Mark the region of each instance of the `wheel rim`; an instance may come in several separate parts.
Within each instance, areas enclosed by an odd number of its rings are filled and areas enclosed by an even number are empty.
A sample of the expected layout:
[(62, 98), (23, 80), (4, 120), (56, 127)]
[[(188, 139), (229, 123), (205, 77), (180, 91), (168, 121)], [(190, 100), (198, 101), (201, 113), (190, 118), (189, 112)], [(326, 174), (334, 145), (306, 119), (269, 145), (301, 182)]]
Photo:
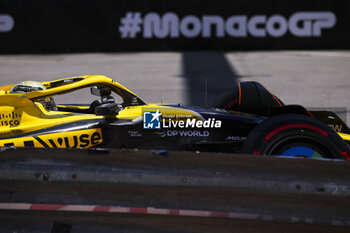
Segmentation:
[(296, 157), (300, 157), (317, 158), (323, 158), (321, 154), (313, 148), (311, 148), (303, 146), (295, 146), (297, 147), (293, 147), (289, 149), (288, 149), (281, 154), (281, 156)]
[(329, 151), (321, 144), (312, 139), (311, 137), (303, 135), (304, 136), (292, 136), (288, 136), (275, 142), (273, 146), (265, 149), (265, 154), (293, 157), (319, 158), (327, 158), (331, 157)]

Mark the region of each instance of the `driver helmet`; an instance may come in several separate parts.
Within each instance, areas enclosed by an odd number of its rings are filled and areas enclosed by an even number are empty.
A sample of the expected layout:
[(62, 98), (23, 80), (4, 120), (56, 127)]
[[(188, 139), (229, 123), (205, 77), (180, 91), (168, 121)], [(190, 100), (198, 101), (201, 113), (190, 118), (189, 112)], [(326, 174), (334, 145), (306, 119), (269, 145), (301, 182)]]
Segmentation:
[(43, 85), (43, 84), (37, 81), (26, 81), (19, 83), (12, 87), (10, 91), (10, 93), (24, 93), (41, 90), (46, 90), (46, 89)]
[[(43, 84), (37, 81), (25, 81), (20, 83), (19, 83), (12, 87), (10, 91), (10, 93), (25, 93), (35, 91), (46, 90), (46, 89)], [(43, 99), (41, 99), (37, 102), (39, 102), (48, 110), (57, 110), (57, 108), (54, 101), (52, 97), (47, 97)]]

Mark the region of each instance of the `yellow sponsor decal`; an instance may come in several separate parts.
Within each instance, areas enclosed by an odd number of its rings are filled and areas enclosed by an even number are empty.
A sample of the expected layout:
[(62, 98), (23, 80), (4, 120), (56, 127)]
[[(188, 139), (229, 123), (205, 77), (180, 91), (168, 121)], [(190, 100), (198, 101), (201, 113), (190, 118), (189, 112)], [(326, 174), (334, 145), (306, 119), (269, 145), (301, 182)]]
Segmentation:
[(48, 148), (89, 148), (96, 145), (101, 144), (103, 140), (102, 137), (101, 128), (95, 129), (89, 129), (77, 131), (46, 134), (35, 136), (16, 138), (10, 139), (0, 140), (0, 147), (7, 147), (11, 146), (20, 147), (25, 147)]

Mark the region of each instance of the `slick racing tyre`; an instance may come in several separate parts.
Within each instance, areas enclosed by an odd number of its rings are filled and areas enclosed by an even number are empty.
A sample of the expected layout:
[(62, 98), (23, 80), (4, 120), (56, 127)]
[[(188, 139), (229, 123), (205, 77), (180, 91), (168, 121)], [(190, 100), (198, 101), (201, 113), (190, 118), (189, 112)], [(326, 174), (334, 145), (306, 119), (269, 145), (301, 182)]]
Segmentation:
[(323, 123), (310, 117), (296, 114), (284, 114), (272, 117), (265, 120), (251, 131), (243, 148), (244, 153), (263, 155), (275, 155), (301, 157), (316, 158), (330, 158), (349, 159), (349, 150), (348, 146), (336, 132)]

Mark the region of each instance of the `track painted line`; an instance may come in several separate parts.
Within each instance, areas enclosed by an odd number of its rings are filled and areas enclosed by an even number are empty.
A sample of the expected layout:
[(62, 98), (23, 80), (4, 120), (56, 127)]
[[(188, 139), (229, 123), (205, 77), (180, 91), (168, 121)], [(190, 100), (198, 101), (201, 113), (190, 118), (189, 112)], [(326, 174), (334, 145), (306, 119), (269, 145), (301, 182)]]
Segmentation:
[(343, 221), (331, 219), (323, 220), (311, 218), (287, 217), (249, 213), (229, 212), (211, 211), (195, 210), (173, 209), (169, 209), (149, 207), (134, 207), (112, 206), (86, 205), (77, 205), (55, 204), (45, 204), (23, 203), (0, 203), (0, 210), (44, 211), (71, 212), (87, 212), (106, 213), (129, 214), (138, 214), (172, 216), (197, 217), (212, 218), (221, 218), (241, 220), (249, 220), (272, 221), (295, 223), (320, 224), (343, 226), (350, 226), (350, 221), (348, 220)]

